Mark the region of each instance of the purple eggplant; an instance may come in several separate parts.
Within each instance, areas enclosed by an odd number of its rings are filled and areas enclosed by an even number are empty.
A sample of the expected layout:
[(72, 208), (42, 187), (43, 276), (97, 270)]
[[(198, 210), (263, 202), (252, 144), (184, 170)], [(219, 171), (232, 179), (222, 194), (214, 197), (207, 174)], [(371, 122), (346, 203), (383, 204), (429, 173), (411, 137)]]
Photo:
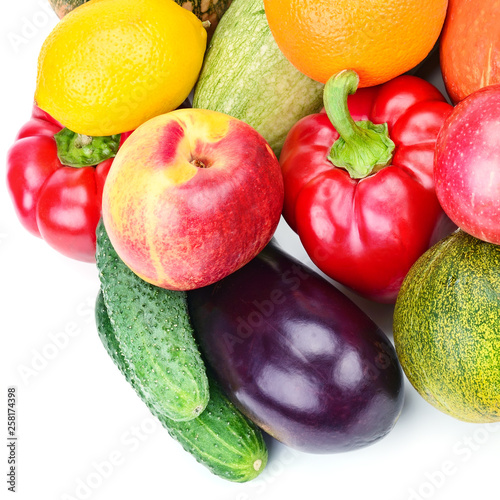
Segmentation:
[(391, 343), (379, 327), (353, 302), (324, 278), (284, 252), (272, 241), (259, 255), (244, 267), (215, 284), (188, 292), (189, 311), (202, 352), (218, 378), (226, 394), (243, 413), (274, 438), (295, 449), (313, 453), (329, 453), (353, 450), (371, 444), (386, 435), (394, 427), (402, 408), (404, 396), (402, 371)]

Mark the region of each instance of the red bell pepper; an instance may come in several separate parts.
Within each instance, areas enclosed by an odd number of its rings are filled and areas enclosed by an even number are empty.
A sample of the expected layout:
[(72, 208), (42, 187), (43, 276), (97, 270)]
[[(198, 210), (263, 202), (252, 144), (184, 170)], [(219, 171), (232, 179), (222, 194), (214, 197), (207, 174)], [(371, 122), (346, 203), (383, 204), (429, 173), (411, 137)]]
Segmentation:
[(358, 76), (354, 71), (346, 70), (331, 78), (324, 88), (324, 103), (326, 111), (306, 117), (296, 123), (287, 136), (280, 157), (285, 186), (284, 218), (297, 233), (310, 258), (325, 274), (372, 300), (390, 303), (394, 302), (404, 277), (417, 258), (436, 241), (451, 231), (452, 225), (442, 210), (436, 197), (433, 178), (433, 157), (438, 132), (453, 108), (433, 85), (417, 77), (404, 75), (378, 86), (357, 90)]
[(7, 182), (16, 212), (23, 226), (33, 234), (44, 239), (51, 246), (66, 256), (85, 262), (94, 262), (96, 241), (95, 232), (101, 213), (101, 202), (103, 186), (117, 149), (129, 134), (102, 138), (93, 138), (72, 133), (35, 105), (30, 119), (20, 130), (7, 156)]

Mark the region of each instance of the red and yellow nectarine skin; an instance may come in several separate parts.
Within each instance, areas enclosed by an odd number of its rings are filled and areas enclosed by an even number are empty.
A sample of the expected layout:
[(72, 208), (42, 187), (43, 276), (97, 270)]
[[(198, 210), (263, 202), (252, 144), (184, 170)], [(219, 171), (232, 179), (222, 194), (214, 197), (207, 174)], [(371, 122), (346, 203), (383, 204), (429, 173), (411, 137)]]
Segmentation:
[(188, 290), (214, 283), (243, 266), (261, 251), (271, 238), (278, 224), (283, 204), (283, 182), (278, 161), (267, 143), (253, 128), (241, 121), (219, 112), (196, 109), (181, 109), (152, 119), (140, 126), (124, 143), (114, 161), (106, 182), (103, 195), (103, 220), (111, 241), (120, 257), (136, 274), (149, 283), (173, 290)]

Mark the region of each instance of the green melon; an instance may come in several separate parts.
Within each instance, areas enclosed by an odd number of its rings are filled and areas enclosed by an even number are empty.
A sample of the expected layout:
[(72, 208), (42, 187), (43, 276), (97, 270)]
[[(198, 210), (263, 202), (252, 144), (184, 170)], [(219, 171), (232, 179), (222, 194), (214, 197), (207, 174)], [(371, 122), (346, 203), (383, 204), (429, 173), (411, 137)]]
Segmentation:
[[(188, 10), (192, 11), (197, 17), (203, 21), (208, 20), (211, 24), (207, 30), (210, 37), (218, 23), (218, 22), (231, 3), (231, 0), (174, 0), (180, 5)], [(69, 12), (79, 6), (90, 0), (49, 0), (49, 2), (59, 18), (61, 18)]]
[(66, 14), (80, 5), (84, 3), (89, 0), (49, 0), (49, 2), (52, 7), (54, 11), (60, 19), (66, 15)]
[(483, 423), (500, 421), (500, 246), (481, 241), (461, 231), (457, 231), (428, 250), (413, 266), (404, 280), (396, 302), (394, 314), (394, 342), (400, 362), (409, 380), (423, 398), (440, 410), (460, 420)]

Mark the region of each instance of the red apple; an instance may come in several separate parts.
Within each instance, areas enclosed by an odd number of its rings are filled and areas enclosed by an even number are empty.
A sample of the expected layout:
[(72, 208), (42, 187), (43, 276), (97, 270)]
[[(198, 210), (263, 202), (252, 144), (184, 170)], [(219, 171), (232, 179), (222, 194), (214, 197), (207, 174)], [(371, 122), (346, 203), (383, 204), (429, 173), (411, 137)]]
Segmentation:
[(452, 221), (464, 231), (479, 239), (496, 244), (500, 243), (500, 85), (493, 85), (477, 91), (470, 95), (458, 104), (443, 125), (438, 137), (435, 153), (434, 169), (435, 187), (438, 199), (442, 207)]
[(190, 290), (216, 282), (243, 266), (259, 253), (270, 240), (279, 222), (284, 196), (283, 182), (278, 161), (268, 144), (253, 128), (241, 121), (219, 112), (197, 109), (181, 109), (151, 119), (134, 131), (121, 148), (108, 175), (104, 189), (102, 210), (103, 220), (111, 241), (121, 259), (140, 277), (152, 284), (174, 290)]

